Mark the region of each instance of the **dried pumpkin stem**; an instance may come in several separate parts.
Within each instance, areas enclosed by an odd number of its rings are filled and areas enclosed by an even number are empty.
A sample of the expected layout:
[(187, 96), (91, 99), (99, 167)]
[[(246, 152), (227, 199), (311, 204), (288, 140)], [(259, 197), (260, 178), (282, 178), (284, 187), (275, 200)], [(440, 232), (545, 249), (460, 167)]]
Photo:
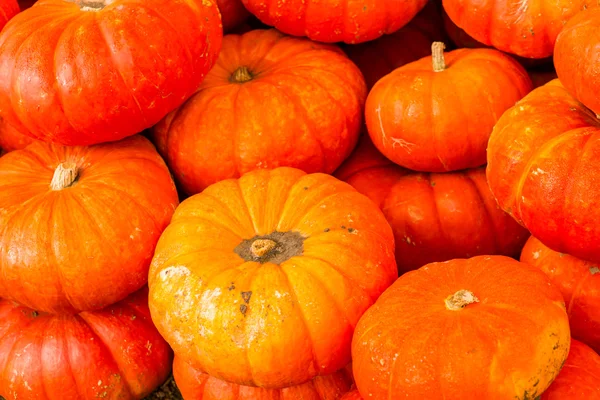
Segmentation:
[(432, 45), (432, 64), (434, 72), (440, 72), (445, 70), (446, 68), (444, 53), (445, 46), (443, 42), (434, 42)]
[(235, 70), (231, 76), (230, 81), (234, 83), (243, 83), (249, 81), (253, 79), (253, 76), (249, 70), (247, 66), (242, 66)]
[(62, 190), (71, 186), (76, 180), (79, 172), (77, 167), (75, 163), (67, 162), (58, 165), (54, 172), (54, 174), (50, 186), (51, 190), (56, 191)]
[(275, 241), (268, 239), (256, 239), (252, 244), (250, 249), (253, 256), (260, 258), (265, 256), (277, 246), (277, 244)]
[(96, 12), (101, 10), (107, 6), (109, 2), (105, 0), (80, 0), (77, 2), (79, 6), (82, 11), (87, 11)]
[(448, 310), (452, 310), (454, 311), (459, 310), (469, 305), (480, 301), (478, 299), (471, 291), (465, 290), (459, 290), (454, 294), (445, 299), (445, 303)]

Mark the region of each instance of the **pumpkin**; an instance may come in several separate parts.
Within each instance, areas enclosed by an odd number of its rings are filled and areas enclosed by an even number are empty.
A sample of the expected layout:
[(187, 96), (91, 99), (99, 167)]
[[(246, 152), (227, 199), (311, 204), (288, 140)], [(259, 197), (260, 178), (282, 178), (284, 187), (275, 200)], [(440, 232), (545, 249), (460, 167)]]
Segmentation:
[(568, 319), (561, 293), (539, 269), (504, 256), (479, 256), (468, 259), (457, 259), (441, 263), (433, 263), (403, 275), (386, 291), (358, 322), (352, 344), (353, 369), (357, 387), (365, 399), (381, 399), (396, 398), (399, 394), (404, 399), (483, 399), (490, 400), (513, 399), (527, 400), (536, 398), (549, 386), (559, 372), (568, 354), (570, 343)]
[(526, 58), (540, 59), (552, 56), (556, 39), (565, 24), (576, 14), (581, 10), (599, 6), (598, 0), (569, 0), (558, 2), (550, 2), (543, 0), (526, 0), (518, 2), (507, 0), (443, 0), (444, 9), (451, 21), (477, 41), (500, 50)]
[(34, 139), (20, 131), (11, 125), (2, 118), (0, 116), (0, 149), (8, 152), (25, 148), (28, 145), (34, 142)]
[(305, 36), (315, 41), (332, 43), (341, 42), (353, 44), (371, 41), (385, 34), (393, 33), (407, 24), (426, 4), (428, 0), (405, 0), (400, 5), (397, 1), (383, 0), (377, 0), (357, 1), (343, 0), (335, 2), (324, 2), (317, 0), (241, 0), (247, 9), (266, 25), (272, 26), (284, 33), (296, 36)]
[(600, 39), (596, 36), (600, 26), (600, 8), (594, 8), (578, 14), (567, 23), (557, 38), (554, 59), (556, 70), (561, 82), (572, 95), (596, 113), (600, 115), (600, 99), (597, 94), (600, 87), (600, 72), (597, 67), (600, 60)]
[(122, 299), (146, 284), (149, 265), (157, 242), (162, 231), (167, 225), (178, 203), (176, 190), (166, 166), (149, 141), (141, 136), (133, 136), (120, 142), (84, 147), (67, 147), (39, 142), (33, 143), (23, 150), (13, 151), (0, 158), (0, 248), (7, 250), (0, 252), (0, 297), (18, 302), (38, 311), (53, 312), (75, 312), (99, 309)]
[(369, 90), (380, 79), (399, 67), (429, 55), (431, 51), (431, 44), (435, 41), (444, 41), (445, 33), (442, 27), (439, 6), (436, 2), (430, 1), (419, 14), (405, 26), (396, 32), (383, 36), (377, 40), (361, 44), (347, 45), (344, 49), (350, 58), (360, 69), (364, 76)]
[(328, 376), (317, 376), (312, 381), (299, 385), (281, 389), (268, 389), (237, 385), (220, 380), (203, 373), (189, 364), (176, 357), (173, 366), (173, 372), (177, 385), (184, 399), (189, 400), (339, 400), (343, 394), (348, 393), (353, 381), (344, 369)]
[(477, 167), (485, 164), (487, 141), (494, 125), (502, 113), (531, 90), (532, 84), (525, 70), (513, 59), (495, 50), (489, 49), (459, 49), (443, 54), (444, 44), (436, 41), (432, 46), (432, 56), (426, 57), (397, 69), (377, 82), (368, 95), (365, 114), (368, 131), (375, 145), (387, 158), (404, 167), (415, 170), (429, 172), (444, 172)]
[(19, 13), (20, 10), (19, 5), (16, 0), (3, 0), (0, 4), (0, 30), (2, 30), (6, 23), (14, 16)]
[(597, 382), (600, 378), (600, 356), (590, 348), (584, 344), (572, 339), (569, 355), (564, 366), (556, 379), (548, 389), (542, 395), (540, 400), (566, 400), (571, 399), (600, 400), (600, 387)]
[(520, 260), (525, 263), (538, 267), (544, 272), (561, 291), (566, 303), (570, 321), (571, 333), (574, 338), (590, 346), (596, 351), (600, 351), (600, 309), (596, 306), (600, 300), (600, 268), (596, 263), (582, 260), (566, 254), (556, 252), (550, 249), (537, 239), (532, 236), (523, 248)]
[(596, 179), (600, 172), (600, 167), (596, 161), (600, 152), (599, 138), (600, 122), (592, 112), (572, 97), (557, 79), (532, 92), (502, 116), (495, 127), (489, 141), (487, 175), (489, 186), (499, 205), (546, 245), (554, 250), (592, 261), (600, 261), (600, 182)]
[(381, 211), (366, 197), (347, 184), (325, 174), (307, 174), (297, 169), (283, 167), (271, 170), (255, 170), (237, 179), (224, 180), (182, 202), (159, 240), (149, 274), (150, 306), (153, 320), (178, 357), (213, 377), (241, 385), (276, 389), (305, 383), (317, 376), (333, 374), (350, 362), (350, 345), (355, 325), (361, 315), (397, 277), (393, 234)]
[(0, 300), (0, 364), (0, 393), (6, 400), (29, 399), (43, 400), (58, 399), (87, 399), (126, 400), (143, 398), (165, 381), (170, 371), (172, 359), (172, 351), (153, 326), (147, 304), (148, 290), (144, 288), (122, 301), (103, 310), (72, 315), (54, 315), (38, 312), (6, 300)]
[(342, 397), (340, 400), (363, 400), (363, 399), (358, 391), (356, 389), (349, 392), (343, 396)]
[(19, 130), (30, 133), (36, 139), (68, 145), (88, 145), (117, 140), (130, 136), (152, 126), (192, 95), (216, 59), (220, 46), (222, 35), (219, 13), (215, 4), (209, 0), (173, 1), (147, 0), (142, 3), (133, 3), (126, 0), (39, 0), (36, 4), (14, 17), (0, 35), (0, 115)]
[(238, 177), (245, 173), (258, 168), (295, 167), (310, 173), (319, 172), (332, 173), (352, 151), (358, 139), (366, 93), (364, 78), (358, 69), (336, 46), (312, 43), (308, 40), (288, 37), (274, 30), (255, 30), (242, 35), (226, 35), (218, 62), (194, 96), (179, 109), (170, 114), (153, 129), (154, 141), (183, 189), (188, 193), (194, 194), (221, 180)]
[(217, 5), (220, 12), (222, 21), (223, 29), (226, 33), (236, 28), (240, 25), (245, 22), (250, 15), (240, 0), (216, 0)]
[(360, 192), (366, 195), (380, 207), (394, 231), (396, 247), (396, 260), (400, 274), (432, 262), (483, 255), (498, 254), (517, 257), (529, 235), (527, 231), (499, 208), (488, 187), (484, 167), (449, 173), (422, 173), (406, 170), (394, 164), (377, 151), (366, 134), (351, 157), (336, 172), (335, 176), (347, 182)]

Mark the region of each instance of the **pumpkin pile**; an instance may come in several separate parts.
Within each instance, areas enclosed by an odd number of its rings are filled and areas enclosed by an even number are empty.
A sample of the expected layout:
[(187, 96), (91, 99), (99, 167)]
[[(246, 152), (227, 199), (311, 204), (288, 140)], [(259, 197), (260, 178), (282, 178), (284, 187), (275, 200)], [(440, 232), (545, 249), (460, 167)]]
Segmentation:
[(539, 0), (377, 0), (329, 2), (302, 0), (0, 0), (0, 400), (401, 400), (534, 400), (600, 400), (600, 167), (595, 164), (600, 154), (600, 3), (596, 0), (572, 0), (555, 3)]

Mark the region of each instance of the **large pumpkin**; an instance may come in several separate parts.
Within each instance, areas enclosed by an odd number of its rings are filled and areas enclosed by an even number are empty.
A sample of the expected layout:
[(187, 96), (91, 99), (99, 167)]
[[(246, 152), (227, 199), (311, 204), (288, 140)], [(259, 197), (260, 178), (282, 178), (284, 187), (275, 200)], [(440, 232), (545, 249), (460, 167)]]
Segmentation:
[(0, 151), (8, 152), (25, 148), (28, 145), (34, 142), (36, 140), (20, 131), (14, 127), (1, 117), (0, 118)]
[(521, 256), (521, 261), (539, 268), (546, 273), (555, 285), (561, 290), (567, 306), (572, 336), (590, 346), (596, 351), (600, 351), (600, 308), (596, 305), (600, 304), (600, 269), (596, 263), (582, 260), (566, 254), (556, 252), (550, 249), (537, 239), (532, 236), (528, 241), (523, 249)]
[(356, 389), (349, 392), (343, 396), (342, 397), (340, 400), (363, 400), (363, 399), (358, 391)]
[(406, 170), (394, 164), (376, 150), (366, 134), (351, 157), (336, 172), (336, 177), (349, 183), (380, 206), (394, 232), (396, 247), (396, 260), (400, 274), (432, 262), (483, 255), (498, 254), (517, 257), (529, 235), (526, 229), (498, 207), (486, 181), (485, 167), (449, 173), (422, 173)]
[(600, 261), (600, 183), (597, 178), (600, 174), (600, 164), (596, 161), (600, 155), (600, 122), (592, 112), (573, 98), (557, 79), (535, 90), (503, 115), (496, 125), (489, 141), (487, 175), (490, 187), (500, 206), (551, 249), (594, 261)]
[(203, 373), (176, 356), (173, 366), (173, 374), (179, 389), (185, 400), (338, 400), (351, 389), (353, 380), (346, 370), (341, 370), (333, 374), (315, 377), (312, 381), (299, 385), (281, 389), (269, 389), (237, 385), (220, 380)]
[(556, 70), (561, 82), (572, 95), (596, 113), (600, 115), (600, 98), (598, 94), (600, 87), (600, 71), (598, 67), (600, 60), (600, 39), (597, 34), (600, 29), (600, 8), (594, 8), (578, 14), (567, 23), (557, 38), (554, 59)]
[(39, 400), (63, 400), (82, 399), (125, 400), (142, 399), (165, 381), (170, 371), (172, 356), (172, 351), (153, 326), (147, 304), (148, 289), (142, 289), (121, 302), (100, 311), (86, 312), (76, 315), (52, 315), (38, 312), (5, 300), (0, 300), (0, 388), (0, 396), (8, 400), (34, 399)]
[(141, 3), (124, 0), (39, 0), (36, 4), (14, 17), (0, 35), (0, 115), (16, 127), (38, 139), (68, 145), (87, 145), (116, 140), (132, 135), (152, 126), (187, 99), (196, 89), (214, 63), (220, 47), (222, 35), (219, 13), (215, 4), (210, 0), (147, 0)]
[(7, 22), (14, 16), (19, 13), (20, 10), (19, 5), (16, 0), (2, 0), (0, 3), (0, 32)]
[(520, 1), (504, 0), (443, 0), (444, 9), (452, 21), (474, 39), (484, 44), (522, 57), (539, 59), (552, 56), (556, 39), (565, 24), (576, 14), (581, 10), (599, 6), (598, 0), (565, 0), (560, 2), (543, 0), (524, 0)]
[(558, 374), (568, 354), (570, 343), (569, 323), (561, 293), (539, 269), (503, 256), (479, 256), (469, 259), (458, 259), (442, 263), (433, 263), (401, 276), (359, 320), (352, 343), (353, 369), (358, 389), (365, 399), (392, 399), (399, 395), (404, 399), (452, 400), (473, 399), (499, 400), (512, 399), (527, 400), (534, 399), (546, 389)]
[(293, 168), (279, 168), (272, 170), (255, 170), (236, 180), (224, 180), (183, 201), (158, 243), (149, 276), (150, 304), (153, 320), (178, 357), (214, 377), (241, 385), (280, 388), (306, 383), (316, 376), (334, 373), (350, 362), (350, 344), (356, 323), (362, 314), (397, 277), (393, 234), (383, 215), (371, 201), (347, 184), (325, 174), (308, 174)]
[(369, 134), (377, 148), (387, 157), (399, 165), (414, 170), (430, 172), (445, 172), (485, 165), (487, 141), (495, 123), (505, 110), (512, 106), (532, 89), (532, 83), (525, 70), (512, 58), (492, 49), (459, 49), (443, 54), (444, 44), (436, 41), (432, 46), (433, 54), (397, 69), (380, 80), (369, 93), (366, 104), (366, 122)]
[(88, 147), (66, 147), (39, 142), (32, 144), (23, 150), (14, 151), (0, 158), (0, 249), (5, 250), (0, 252), (0, 297), (13, 300), (39, 311), (54, 312), (73, 312), (99, 309), (122, 299), (143, 286), (147, 281), (148, 270), (155, 246), (162, 231), (168, 224), (178, 202), (176, 190), (166, 166), (149, 141), (141, 136), (134, 136), (118, 142)]
[(241, 0), (247, 9), (267, 25), (272, 26), (285, 33), (296, 36), (306, 36), (315, 41), (332, 43), (336, 42), (355, 43), (367, 42), (376, 39), (384, 34), (388, 34), (396, 31), (408, 23), (426, 4), (428, 0), (404, 0), (400, 3), (396, 0), (369, 0), (359, 1), (343, 0), (332, 2), (327, 2), (316, 0)]
[(337, 47), (313, 43), (309, 40), (287, 37), (274, 30), (255, 30), (242, 35), (229, 35), (225, 37), (219, 60), (196, 94), (178, 110), (170, 114), (153, 129), (154, 140), (183, 189), (190, 194), (198, 193), (210, 185), (223, 179), (234, 178), (254, 169), (287, 166), (301, 169), (307, 172), (333, 172), (351, 152), (358, 138), (366, 92), (364, 80), (359, 70)]

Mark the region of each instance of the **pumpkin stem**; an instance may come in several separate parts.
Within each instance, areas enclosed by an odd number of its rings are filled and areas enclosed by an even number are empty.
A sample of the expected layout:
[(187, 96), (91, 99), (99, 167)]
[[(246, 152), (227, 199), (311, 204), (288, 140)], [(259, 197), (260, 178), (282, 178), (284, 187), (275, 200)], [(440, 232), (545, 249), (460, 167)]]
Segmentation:
[(276, 242), (270, 239), (256, 239), (252, 244), (250, 249), (252, 254), (257, 258), (261, 258), (265, 256), (277, 246)]
[(438, 72), (445, 71), (446, 67), (444, 55), (445, 44), (442, 42), (434, 42), (432, 45), (432, 64), (434, 72)]
[(71, 186), (76, 180), (79, 172), (77, 167), (75, 163), (70, 162), (66, 162), (58, 165), (54, 172), (54, 174), (50, 186), (51, 190), (56, 191), (62, 190)]
[(240, 67), (234, 71), (229, 80), (233, 83), (244, 83), (253, 79), (253, 76), (249, 70), (247, 66), (242, 66)]
[(478, 299), (471, 291), (465, 290), (459, 290), (454, 294), (445, 299), (445, 303), (448, 310), (456, 311), (461, 309), (469, 305), (480, 301)]
[(89, 11), (96, 12), (101, 10), (107, 6), (110, 1), (104, 0), (80, 0), (76, 2), (80, 5), (79, 6), (81, 11)]

